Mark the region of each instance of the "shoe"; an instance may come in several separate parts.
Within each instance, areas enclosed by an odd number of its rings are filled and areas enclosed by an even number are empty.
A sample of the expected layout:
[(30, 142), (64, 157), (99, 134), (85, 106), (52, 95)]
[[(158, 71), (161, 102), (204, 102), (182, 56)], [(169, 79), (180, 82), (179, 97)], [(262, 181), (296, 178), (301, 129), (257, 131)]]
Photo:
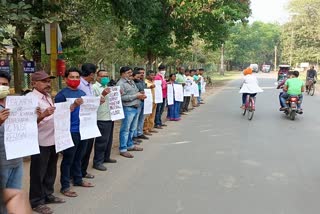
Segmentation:
[(152, 134), (148, 132), (145, 132), (144, 135), (152, 136)]
[(58, 197), (52, 196), (54, 195), (50, 195), (46, 197), (45, 202), (47, 204), (59, 204), (67, 202), (63, 199)]
[(93, 168), (100, 171), (107, 171), (107, 169), (104, 165), (100, 164), (101, 165), (94, 165)]
[(204, 102), (200, 102), (200, 104), (206, 104)]
[(33, 208), (33, 211), (41, 214), (53, 214), (53, 210), (49, 207), (45, 205), (38, 205), (37, 207)]
[(136, 145), (140, 145), (141, 143), (142, 142), (134, 141), (133, 140), (133, 144)]
[(188, 113), (184, 112), (182, 112), (181, 115), (188, 115)]
[(143, 134), (139, 136), (136, 138), (148, 140), (150, 138), (147, 137)]
[(282, 107), (278, 110), (280, 111), (284, 111), (288, 109), (286, 107)]
[(162, 125), (157, 125), (153, 128), (160, 129), (164, 129), (160, 126)]
[(168, 126), (165, 124), (160, 125), (163, 127), (164, 127)]
[(140, 143), (143, 141), (137, 137), (133, 137), (133, 141)]
[(150, 132), (154, 133), (158, 133), (158, 131), (154, 130), (150, 130)]
[(104, 161), (104, 163), (117, 163), (117, 160), (113, 159), (110, 158), (110, 159)]
[(245, 105), (243, 105), (239, 107), (242, 109), (245, 109)]
[(132, 148), (127, 150), (130, 151), (143, 151), (143, 148), (135, 146)]
[(127, 152), (120, 152), (120, 155), (127, 158), (133, 158), (134, 157), (131, 153)]

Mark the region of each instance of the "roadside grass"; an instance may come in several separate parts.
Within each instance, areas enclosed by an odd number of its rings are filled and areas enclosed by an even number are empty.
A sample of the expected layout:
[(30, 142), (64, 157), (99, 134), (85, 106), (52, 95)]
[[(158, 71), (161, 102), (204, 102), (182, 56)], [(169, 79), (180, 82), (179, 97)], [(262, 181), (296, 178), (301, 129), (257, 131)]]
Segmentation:
[(209, 87), (212, 86), (216, 87), (223, 86), (225, 84), (229, 81), (234, 80), (240, 77), (241, 73), (242, 72), (236, 71), (228, 71), (223, 75), (218, 74), (220, 73), (211, 73), (207, 75), (211, 78), (212, 84), (211, 86), (210, 84), (208, 85)]

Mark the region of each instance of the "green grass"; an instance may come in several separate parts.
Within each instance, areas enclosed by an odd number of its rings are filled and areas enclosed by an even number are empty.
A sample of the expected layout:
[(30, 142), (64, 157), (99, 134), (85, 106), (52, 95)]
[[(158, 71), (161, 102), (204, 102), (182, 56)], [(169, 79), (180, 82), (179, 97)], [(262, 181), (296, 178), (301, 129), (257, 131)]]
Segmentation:
[(210, 77), (213, 82), (213, 85), (216, 86), (221, 86), (223, 85), (227, 82), (238, 78), (241, 73), (242, 72), (236, 71), (228, 71), (223, 75), (218, 74), (220, 73), (213, 73), (209, 74)]

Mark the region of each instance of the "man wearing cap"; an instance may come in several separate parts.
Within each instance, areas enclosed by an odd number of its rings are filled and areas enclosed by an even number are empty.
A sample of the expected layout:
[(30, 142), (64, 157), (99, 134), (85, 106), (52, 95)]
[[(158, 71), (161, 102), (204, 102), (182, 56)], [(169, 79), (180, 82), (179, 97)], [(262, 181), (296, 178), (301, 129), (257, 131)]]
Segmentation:
[(53, 101), (49, 93), (51, 92), (51, 79), (56, 78), (48, 75), (45, 71), (37, 71), (31, 75), (31, 81), (33, 90), (25, 96), (33, 96), (37, 98), (39, 107), (41, 112), (38, 117), (38, 135), (40, 151), (40, 154), (33, 155), (31, 156), (30, 175), (30, 183), (29, 200), (34, 211), (45, 214), (54, 212), (44, 204), (54, 203), (65, 203), (63, 199), (53, 196), (55, 180), (56, 176), (58, 155), (55, 150), (54, 129), (54, 119), (53, 114), (55, 110)]

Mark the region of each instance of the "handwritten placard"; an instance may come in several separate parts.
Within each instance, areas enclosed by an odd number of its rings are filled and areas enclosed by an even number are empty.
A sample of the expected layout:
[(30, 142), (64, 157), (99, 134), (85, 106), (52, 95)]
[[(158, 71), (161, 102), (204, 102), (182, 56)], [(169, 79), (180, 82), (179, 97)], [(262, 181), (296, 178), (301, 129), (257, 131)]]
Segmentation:
[(147, 98), (144, 101), (144, 114), (151, 114), (152, 112), (153, 103), (153, 99), (151, 89), (144, 89), (145, 94)]
[(113, 121), (120, 120), (124, 118), (124, 113), (121, 99), (120, 86), (116, 86), (114, 87), (110, 87), (109, 101), (110, 113), (112, 122)]
[(162, 81), (160, 80), (156, 80), (154, 81), (155, 87), (155, 103), (163, 103), (163, 99), (162, 88)]
[(61, 103), (56, 103), (55, 105), (56, 109), (54, 113), (54, 123), (55, 143), (55, 148), (57, 153), (64, 150), (74, 146), (70, 130), (70, 118), (71, 116), (70, 111), (70, 107), (71, 103), (69, 102), (65, 102)]
[(205, 93), (206, 91), (206, 82), (203, 82), (201, 86), (201, 93)]
[(97, 111), (100, 105), (100, 97), (87, 96), (83, 96), (85, 97), (82, 97), (83, 101), (83, 103), (80, 107), (80, 111), (79, 115), (80, 121), (80, 132), (81, 140), (89, 139), (102, 136), (98, 128), (97, 123)]
[(167, 87), (167, 95), (168, 105), (173, 105), (174, 103), (174, 93), (173, 86), (172, 84), (168, 84)]
[(192, 80), (188, 79), (187, 78), (186, 83), (184, 87), (184, 91), (183, 93), (185, 97), (190, 97), (192, 93)]
[(183, 91), (183, 86), (180, 84), (174, 84), (174, 97), (175, 101), (182, 102), (183, 102), (184, 98)]
[(198, 84), (195, 82), (193, 82), (192, 85), (192, 93), (194, 96), (195, 97), (199, 97), (199, 91)]
[(31, 96), (8, 96), (6, 99), (6, 108), (10, 109), (10, 114), (4, 125), (5, 130), (4, 137), (4, 141), (6, 153), (7, 160), (23, 157), (40, 153), (39, 149), (38, 138), (38, 133), (37, 118), (36, 109), (38, 105), (38, 101), (35, 97)]

